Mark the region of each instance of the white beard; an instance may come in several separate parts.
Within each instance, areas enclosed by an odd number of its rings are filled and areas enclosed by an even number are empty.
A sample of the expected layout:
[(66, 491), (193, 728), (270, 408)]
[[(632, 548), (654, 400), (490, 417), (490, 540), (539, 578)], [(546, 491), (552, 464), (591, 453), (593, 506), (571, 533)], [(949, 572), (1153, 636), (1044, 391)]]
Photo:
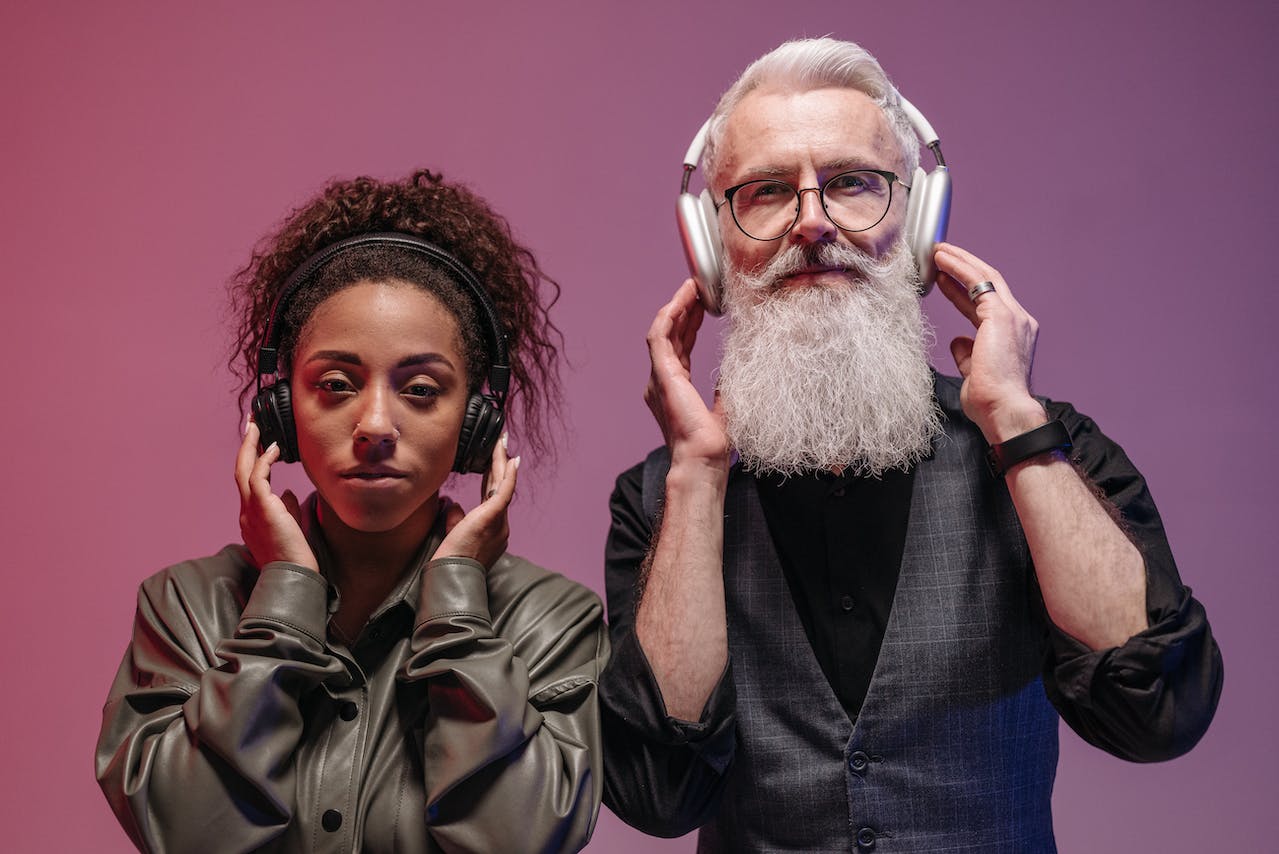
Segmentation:
[[(934, 337), (920, 310), (913, 259), (902, 244), (881, 262), (849, 245), (819, 244), (785, 248), (758, 272), (747, 274), (727, 265), (725, 295), (728, 323), (718, 385), (726, 416), (729, 437), (748, 471), (788, 475), (817, 470), (842, 470), (850, 474), (878, 476), (891, 469), (906, 469), (930, 453), (932, 441), (941, 431), (941, 416), (934, 399), (928, 352)], [(783, 277), (813, 264), (844, 266), (851, 279), (846, 285), (785, 287), (778, 284)]]

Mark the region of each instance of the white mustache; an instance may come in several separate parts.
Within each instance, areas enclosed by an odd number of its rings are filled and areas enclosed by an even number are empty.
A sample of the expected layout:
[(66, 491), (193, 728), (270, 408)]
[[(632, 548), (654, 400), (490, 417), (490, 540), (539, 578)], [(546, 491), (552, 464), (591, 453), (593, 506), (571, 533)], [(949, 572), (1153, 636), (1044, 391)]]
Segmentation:
[(888, 273), (892, 262), (886, 263), (850, 244), (821, 243), (813, 244), (792, 245), (780, 251), (762, 267), (754, 272), (742, 276), (742, 283), (751, 291), (768, 291), (780, 288), (784, 279), (813, 268), (832, 268), (844, 270), (858, 282), (872, 281)]

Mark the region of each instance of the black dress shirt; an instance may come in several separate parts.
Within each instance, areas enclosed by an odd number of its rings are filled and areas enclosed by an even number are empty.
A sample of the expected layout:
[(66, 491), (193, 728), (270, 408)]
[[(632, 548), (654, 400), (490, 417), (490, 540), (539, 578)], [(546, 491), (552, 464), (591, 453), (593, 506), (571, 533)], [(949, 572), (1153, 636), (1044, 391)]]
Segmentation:
[(881, 478), (845, 476), (822, 472), (787, 478), (773, 476), (757, 478), (758, 495), (795, 605), (816, 658), (851, 721), (856, 719), (868, 689), (890, 614), (905, 543), (914, 469), (908, 472), (890, 471)]

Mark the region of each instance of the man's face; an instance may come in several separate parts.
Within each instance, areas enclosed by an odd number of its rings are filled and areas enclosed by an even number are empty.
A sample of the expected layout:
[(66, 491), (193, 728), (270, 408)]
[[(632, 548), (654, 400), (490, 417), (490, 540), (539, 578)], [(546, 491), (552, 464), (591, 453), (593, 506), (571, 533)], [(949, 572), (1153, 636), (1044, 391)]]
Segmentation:
[[(754, 179), (767, 178), (785, 181), (800, 189), (817, 187), (834, 175), (856, 168), (886, 169), (901, 175), (904, 168), (901, 152), (881, 110), (866, 94), (847, 88), (826, 88), (802, 92), (763, 89), (750, 92), (727, 117), (717, 173), (713, 178), (715, 198), (723, 200), (723, 189)], [(866, 231), (842, 232), (825, 216), (817, 192), (802, 192), (800, 217), (791, 231), (777, 241), (756, 241), (738, 229), (726, 204), (718, 212), (723, 245), (731, 267), (746, 273), (755, 272), (786, 247), (826, 243), (850, 244), (877, 258), (885, 258), (900, 235), (906, 211), (905, 193), (899, 185), (885, 219)], [(814, 267), (784, 278), (784, 287), (830, 286), (848, 282), (849, 276), (843, 270)]]

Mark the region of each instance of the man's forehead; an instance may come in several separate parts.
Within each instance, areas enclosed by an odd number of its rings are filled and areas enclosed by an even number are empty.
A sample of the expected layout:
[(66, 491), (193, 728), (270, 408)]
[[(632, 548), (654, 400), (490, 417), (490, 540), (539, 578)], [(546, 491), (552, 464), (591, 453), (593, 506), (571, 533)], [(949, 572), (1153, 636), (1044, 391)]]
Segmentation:
[(747, 173), (784, 174), (802, 170), (811, 163), (819, 169), (862, 166), (900, 170), (902, 166), (900, 150), (882, 109), (865, 93), (849, 88), (822, 88), (803, 91), (788, 89), (757, 89), (747, 94), (727, 116), (720, 159), (720, 173), (726, 180), (736, 180)]

